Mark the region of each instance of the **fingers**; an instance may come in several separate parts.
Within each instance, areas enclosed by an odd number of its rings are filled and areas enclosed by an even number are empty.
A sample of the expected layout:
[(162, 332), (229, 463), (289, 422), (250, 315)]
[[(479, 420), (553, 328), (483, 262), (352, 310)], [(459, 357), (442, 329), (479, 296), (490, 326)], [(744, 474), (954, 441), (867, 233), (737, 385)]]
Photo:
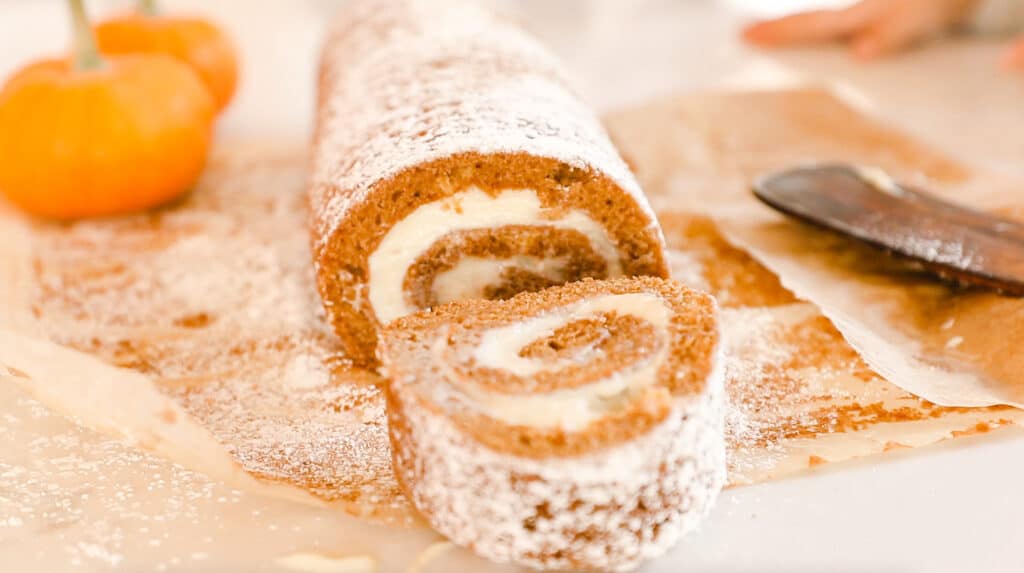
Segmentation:
[(756, 23), (747, 27), (743, 32), (744, 39), (753, 44), (767, 47), (820, 42), (843, 38), (851, 35), (871, 21), (883, 5), (874, 0), (865, 0), (853, 6), (842, 10), (820, 10), (796, 14), (776, 19)]
[(868, 60), (892, 54), (910, 46), (922, 37), (927, 32), (921, 28), (926, 23), (920, 19), (904, 17), (894, 17), (877, 21), (858, 33), (852, 40), (850, 46), (851, 52), (857, 59)]
[(775, 46), (826, 41), (839, 38), (847, 35), (856, 29), (856, 24), (843, 11), (824, 10), (798, 14), (754, 24), (746, 28), (743, 33), (744, 39), (754, 44), (764, 46)]
[(1012, 44), (1003, 54), (1000, 62), (1002, 67), (1006, 69), (1017, 70), (1024, 70), (1024, 37), (1020, 37), (1012, 43)]

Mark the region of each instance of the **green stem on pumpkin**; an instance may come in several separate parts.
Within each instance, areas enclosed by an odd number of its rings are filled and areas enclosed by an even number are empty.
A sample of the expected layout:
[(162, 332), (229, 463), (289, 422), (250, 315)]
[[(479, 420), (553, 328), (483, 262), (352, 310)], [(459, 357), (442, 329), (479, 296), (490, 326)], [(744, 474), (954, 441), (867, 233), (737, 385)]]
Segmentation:
[(104, 65), (97, 48), (96, 40), (83, 4), (83, 0), (68, 0), (72, 20), (73, 34), (73, 64), (76, 69), (93, 69)]
[(145, 16), (152, 17), (157, 16), (159, 11), (157, 4), (157, 0), (138, 0), (137, 7), (139, 13)]

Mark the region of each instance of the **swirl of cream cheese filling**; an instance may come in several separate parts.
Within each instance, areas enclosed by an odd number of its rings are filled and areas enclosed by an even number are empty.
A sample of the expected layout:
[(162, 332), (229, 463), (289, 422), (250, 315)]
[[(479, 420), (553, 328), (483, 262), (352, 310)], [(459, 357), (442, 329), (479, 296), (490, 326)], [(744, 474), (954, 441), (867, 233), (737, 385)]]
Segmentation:
[[(623, 273), (616, 244), (604, 227), (583, 211), (576, 209), (549, 209), (542, 206), (535, 190), (505, 190), (491, 196), (475, 186), (466, 190), (440, 200), (423, 204), (391, 227), (369, 259), (368, 299), (377, 318), (383, 325), (417, 310), (407, 302), (404, 291), (404, 279), (409, 268), (434, 242), (453, 232), (518, 225), (547, 226), (578, 231), (587, 237), (594, 252), (607, 262), (607, 278), (619, 277)], [(507, 267), (515, 267), (547, 277), (557, 278), (566, 262), (529, 256), (518, 256), (505, 259), (482, 259), (478, 257), (468, 257), (438, 277), (434, 286), (439, 303), (478, 296), (486, 286), (496, 281)]]
[[(656, 382), (659, 370), (670, 352), (668, 341), (663, 340), (654, 353), (642, 357), (608, 377), (582, 386), (533, 394), (507, 394), (481, 388), (457, 374), (448, 366), (447, 337), (441, 337), (433, 349), (434, 358), (447, 374), (448, 379), (486, 415), (510, 424), (542, 428), (559, 428), (569, 431), (579, 430), (603, 416), (615, 405), (627, 400), (636, 392)], [(662, 298), (652, 293), (607, 294), (583, 300), (538, 315), (524, 321), (493, 328), (482, 333), (478, 345), (467, 351), (478, 367), (504, 370), (517, 377), (528, 377), (543, 372), (560, 371), (582, 360), (603, 359), (595, 348), (584, 348), (571, 358), (551, 361), (522, 355), (521, 350), (535, 340), (551, 335), (559, 328), (570, 323), (606, 313), (635, 316), (652, 325), (660, 337), (668, 338), (672, 311)]]

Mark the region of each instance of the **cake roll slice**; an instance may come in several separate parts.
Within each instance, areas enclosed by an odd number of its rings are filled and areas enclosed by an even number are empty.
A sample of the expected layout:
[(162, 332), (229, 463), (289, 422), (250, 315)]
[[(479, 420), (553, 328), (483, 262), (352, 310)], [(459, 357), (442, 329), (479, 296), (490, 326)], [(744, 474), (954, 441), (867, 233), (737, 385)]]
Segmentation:
[(458, 0), (355, 0), (346, 4), (328, 37), (321, 64), (318, 111), (309, 197), (312, 209), (312, 241), (320, 293), (334, 327), (357, 362), (372, 363), (379, 327), (401, 316), (445, 302), (474, 298), (498, 299), (580, 279), (646, 275), (667, 277), (662, 233), (640, 187), (594, 115), (568, 89), (556, 64), (540, 45), (515, 26), (473, 2)]
[(393, 460), (398, 478), (409, 499), (439, 533), (487, 558), (540, 568), (625, 570), (661, 553), (702, 519), (724, 483), (723, 376), (717, 308), (713, 298), (672, 281), (645, 277), (582, 281), (501, 301), (471, 300), (451, 303), (396, 320), (384, 329), (380, 349), (383, 369), (390, 380), (386, 393)]

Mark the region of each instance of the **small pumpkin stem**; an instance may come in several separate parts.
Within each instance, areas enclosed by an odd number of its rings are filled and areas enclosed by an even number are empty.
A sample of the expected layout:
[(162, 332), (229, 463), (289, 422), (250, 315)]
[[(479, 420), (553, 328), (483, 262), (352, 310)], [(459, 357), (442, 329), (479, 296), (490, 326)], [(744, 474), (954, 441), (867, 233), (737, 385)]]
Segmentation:
[(73, 62), (76, 69), (92, 69), (102, 66), (103, 62), (98, 50), (95, 37), (85, 10), (83, 0), (68, 0), (72, 20), (74, 44), (73, 49)]
[(157, 0), (139, 0), (137, 5), (139, 13), (146, 16), (153, 17), (158, 15), (159, 10), (157, 4)]

